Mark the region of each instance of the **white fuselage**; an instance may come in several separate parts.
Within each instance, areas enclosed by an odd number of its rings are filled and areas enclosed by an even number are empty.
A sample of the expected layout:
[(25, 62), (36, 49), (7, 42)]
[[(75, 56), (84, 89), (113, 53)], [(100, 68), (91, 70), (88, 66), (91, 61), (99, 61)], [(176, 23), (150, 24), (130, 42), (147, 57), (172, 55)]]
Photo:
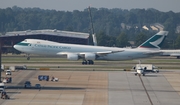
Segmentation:
[(143, 58), (150, 57), (150, 55), (144, 53), (154, 51), (160, 51), (157, 49), (152, 49), (138, 48), (134, 49), (122, 48), (111, 47), (95, 46), (82, 45), (70, 44), (59, 43), (50, 41), (42, 40), (29, 40), (27, 41), (23, 41), (24, 45), (17, 45), (19, 44), (14, 45), (14, 49), (15, 48), (20, 51), (23, 52), (30, 54), (48, 55), (49, 56), (60, 55), (64, 55), (64, 53), (71, 53), (75, 54), (84, 53), (94, 53), (106, 51), (116, 51), (121, 50), (121, 52), (119, 52), (103, 55), (105, 56), (100, 56), (95, 59), (100, 60), (115, 60), (113, 61), (120, 60), (125, 60), (132, 59)]
[(139, 69), (137, 69), (137, 73), (139, 74), (143, 74), (144, 73), (143, 70)]
[(165, 56), (180, 56), (180, 50), (161, 50), (162, 52), (162, 54), (160, 55)]

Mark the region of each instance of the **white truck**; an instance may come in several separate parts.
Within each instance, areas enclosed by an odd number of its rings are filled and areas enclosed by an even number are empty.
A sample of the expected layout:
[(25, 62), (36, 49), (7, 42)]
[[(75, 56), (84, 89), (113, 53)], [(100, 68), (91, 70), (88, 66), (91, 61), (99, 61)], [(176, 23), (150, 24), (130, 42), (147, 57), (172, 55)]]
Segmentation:
[(158, 67), (156, 67), (152, 64), (136, 64), (136, 66), (132, 69), (136, 70), (136, 68), (140, 66), (145, 69), (145, 72), (153, 72), (158, 73), (159, 72)]
[(6, 75), (11, 75), (11, 70), (6, 70)]
[(4, 83), (0, 83), (0, 92), (4, 91), (5, 90), (5, 86)]
[(10, 65), (9, 70), (13, 71), (18, 70), (26, 70), (27, 69), (26, 65), (22, 66), (11, 66)]

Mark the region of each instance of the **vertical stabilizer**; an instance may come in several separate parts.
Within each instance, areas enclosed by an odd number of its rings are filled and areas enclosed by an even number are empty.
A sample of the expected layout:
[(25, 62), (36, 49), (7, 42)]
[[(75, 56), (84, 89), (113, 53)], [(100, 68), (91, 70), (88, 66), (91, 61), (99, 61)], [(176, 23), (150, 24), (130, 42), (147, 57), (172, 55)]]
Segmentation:
[(94, 33), (92, 36), (93, 40), (94, 47), (95, 46), (97, 46), (97, 42), (96, 35)]
[(148, 48), (161, 49), (159, 48), (163, 45), (162, 44), (166, 37), (168, 33), (168, 31), (161, 31), (159, 32), (150, 38), (139, 46), (138, 48)]

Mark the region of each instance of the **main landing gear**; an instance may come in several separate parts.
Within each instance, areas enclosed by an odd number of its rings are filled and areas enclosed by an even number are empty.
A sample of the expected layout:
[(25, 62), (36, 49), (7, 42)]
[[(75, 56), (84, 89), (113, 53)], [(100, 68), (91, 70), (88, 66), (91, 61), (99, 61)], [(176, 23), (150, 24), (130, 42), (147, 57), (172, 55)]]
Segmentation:
[(30, 57), (28, 55), (27, 60), (30, 60)]
[(86, 64), (93, 65), (94, 63), (94, 61), (90, 60), (86, 61), (85, 59), (82, 63), (82, 65), (88, 65)]
[(27, 56), (27, 60), (30, 60), (30, 54), (25, 55)]

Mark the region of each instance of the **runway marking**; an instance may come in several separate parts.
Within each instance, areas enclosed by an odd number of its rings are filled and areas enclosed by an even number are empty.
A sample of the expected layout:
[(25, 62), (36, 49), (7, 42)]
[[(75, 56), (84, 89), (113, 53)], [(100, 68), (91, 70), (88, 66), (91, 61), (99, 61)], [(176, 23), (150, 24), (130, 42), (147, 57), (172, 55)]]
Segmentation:
[(153, 103), (148, 93), (143, 81), (141, 77), (141, 75), (138, 75), (141, 81), (143, 87), (146, 93), (149, 100), (151, 104), (152, 105), (153, 105)]

